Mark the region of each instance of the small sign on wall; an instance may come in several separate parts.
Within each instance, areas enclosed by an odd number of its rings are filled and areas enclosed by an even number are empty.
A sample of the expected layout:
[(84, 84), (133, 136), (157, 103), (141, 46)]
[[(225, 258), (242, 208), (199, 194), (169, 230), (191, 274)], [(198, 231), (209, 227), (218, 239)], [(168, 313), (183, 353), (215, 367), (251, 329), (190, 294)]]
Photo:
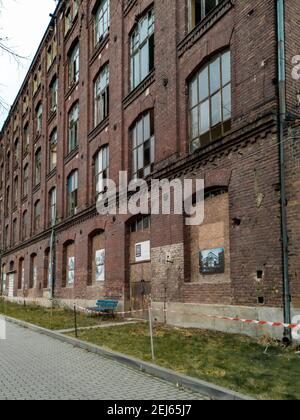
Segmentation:
[(151, 252), (150, 241), (144, 241), (146, 242), (138, 243), (135, 246), (135, 258), (136, 262), (150, 261), (151, 257)]
[(225, 272), (225, 252), (224, 248), (215, 248), (217, 249), (212, 249), (208, 250), (200, 251), (199, 255), (200, 263), (200, 273), (204, 275), (213, 274), (221, 274)]

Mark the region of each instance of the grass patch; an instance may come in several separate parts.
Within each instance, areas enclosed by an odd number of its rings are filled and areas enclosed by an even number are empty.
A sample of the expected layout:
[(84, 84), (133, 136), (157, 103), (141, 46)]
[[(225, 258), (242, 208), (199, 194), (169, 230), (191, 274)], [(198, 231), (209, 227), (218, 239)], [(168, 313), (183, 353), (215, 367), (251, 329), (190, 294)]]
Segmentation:
[[(35, 305), (24, 305), (8, 302), (0, 298), (0, 314), (15, 318), (26, 322), (34, 324), (47, 329), (58, 330), (70, 329), (74, 328), (74, 312), (71, 310), (63, 308), (54, 308), (53, 310)], [(81, 313), (77, 313), (77, 323), (79, 328), (99, 325), (103, 321), (112, 321), (112, 317), (92, 317), (86, 314)]]
[[(155, 325), (155, 342), (156, 364), (190, 376), (199, 378), (260, 399), (281, 400), (300, 400), (300, 356), (292, 349), (285, 349), (275, 343), (270, 346), (266, 355), (264, 351), (266, 346), (248, 337), (201, 330), (177, 328)], [(111, 329), (91, 330), (79, 332), (79, 338), (106, 348), (133, 356), (146, 361), (151, 361), (150, 349), (149, 332), (147, 324), (136, 324), (117, 327)]]

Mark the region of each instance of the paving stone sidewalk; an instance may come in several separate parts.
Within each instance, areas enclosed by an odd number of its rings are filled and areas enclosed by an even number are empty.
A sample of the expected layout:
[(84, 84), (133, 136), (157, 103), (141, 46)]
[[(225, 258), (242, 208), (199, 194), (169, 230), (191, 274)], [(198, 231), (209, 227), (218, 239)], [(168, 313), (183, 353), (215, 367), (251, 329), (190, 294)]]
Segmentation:
[(180, 390), (171, 384), (134, 370), (98, 355), (90, 353), (32, 331), (7, 323), (7, 340), (0, 340), (0, 400), (26, 400), (75, 400), (79, 399), (104, 400), (194, 400), (206, 398), (198, 394), (184, 390)]

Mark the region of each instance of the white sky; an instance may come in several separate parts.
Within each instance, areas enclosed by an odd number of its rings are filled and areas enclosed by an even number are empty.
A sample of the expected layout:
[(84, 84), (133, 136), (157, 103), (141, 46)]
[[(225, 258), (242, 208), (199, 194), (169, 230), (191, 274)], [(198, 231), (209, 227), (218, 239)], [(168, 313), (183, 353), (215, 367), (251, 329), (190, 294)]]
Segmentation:
[[(0, 51), (0, 96), (11, 107), (25, 77), (29, 67), (50, 21), (49, 14), (55, 10), (56, 4), (55, 0), (2, 0), (3, 5), (0, 11), (0, 37), (4, 36), (9, 38), (9, 46), (14, 48), (19, 54), (28, 58), (28, 60), (23, 60), (20, 66), (11, 58)], [(6, 118), (7, 112), (0, 110), (0, 130)]]

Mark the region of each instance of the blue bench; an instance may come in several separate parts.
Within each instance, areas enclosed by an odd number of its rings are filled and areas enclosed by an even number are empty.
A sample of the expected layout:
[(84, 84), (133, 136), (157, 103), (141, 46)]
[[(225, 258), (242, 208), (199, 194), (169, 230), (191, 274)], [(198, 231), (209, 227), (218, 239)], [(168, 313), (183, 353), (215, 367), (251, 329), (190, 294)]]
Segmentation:
[(116, 300), (98, 300), (96, 303), (96, 307), (92, 308), (89, 308), (94, 312), (100, 314), (105, 314), (112, 315), (113, 317), (115, 316), (115, 312), (118, 306), (119, 302)]

